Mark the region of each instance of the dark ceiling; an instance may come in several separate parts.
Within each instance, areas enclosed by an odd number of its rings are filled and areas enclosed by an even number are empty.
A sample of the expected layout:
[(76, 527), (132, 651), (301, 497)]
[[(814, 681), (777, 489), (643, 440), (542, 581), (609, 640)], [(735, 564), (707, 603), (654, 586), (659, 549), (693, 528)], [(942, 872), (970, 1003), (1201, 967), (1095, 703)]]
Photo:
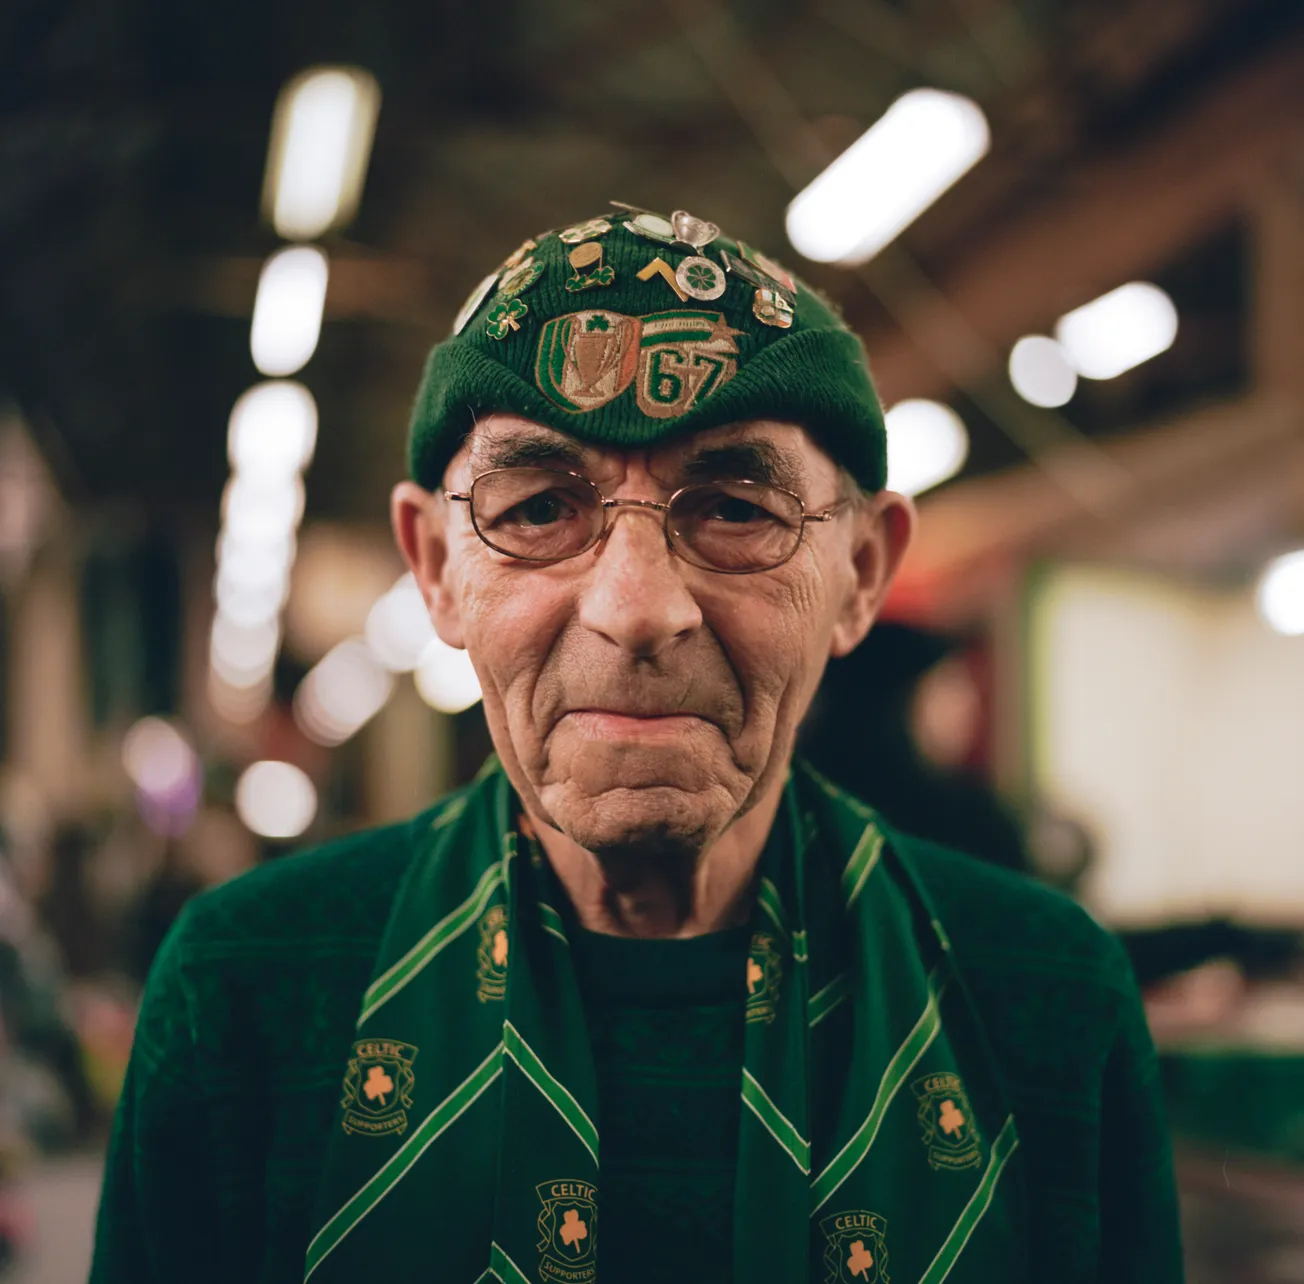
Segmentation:
[[(686, 207), (782, 254), (782, 213), (791, 194), (908, 87), (925, 82), (976, 96), (993, 122), (993, 154), (917, 223), (880, 267), (858, 275), (807, 266), (807, 275), (837, 298), (871, 346), (903, 355), (914, 296), (932, 280), (962, 290), (975, 257), (1033, 211), (1073, 203), (1075, 185), (1201, 107), (1211, 94), (1300, 47), (1304, 5), (1250, 0), (630, 0), (414, 4), (287, 0), (6, 0), (0, 14), (0, 385), (21, 405), (66, 494), (91, 507), (133, 500), (157, 521), (216, 520), (229, 407), (256, 375), (248, 353), (248, 322), (260, 262), (278, 243), (258, 212), (269, 125), (278, 87), (302, 67), (327, 60), (361, 64), (377, 75), (384, 97), (361, 213), (349, 231), (325, 242), (334, 267), (321, 346), (302, 376), (322, 409), (317, 458), (308, 477), (310, 516), (380, 518), (388, 485), (400, 474), (407, 406), (426, 348), (443, 333), (469, 287), (529, 232), (601, 211), (610, 196), (662, 209)], [(1069, 405), (1064, 418), (1084, 434), (1108, 432), (1192, 398), (1233, 389), (1245, 379), (1246, 239), (1233, 212), (1211, 209), (1207, 222), (1153, 272), (1175, 295), (1184, 319), (1178, 346), (1143, 373)], [(989, 470), (1019, 458), (1008, 431), (1009, 397), (979, 359), (964, 390), (945, 389), (968, 414), (975, 436), (971, 470)], [(1044, 326), (1069, 305), (1044, 271), (1010, 288), (1045, 296), (1020, 305)]]

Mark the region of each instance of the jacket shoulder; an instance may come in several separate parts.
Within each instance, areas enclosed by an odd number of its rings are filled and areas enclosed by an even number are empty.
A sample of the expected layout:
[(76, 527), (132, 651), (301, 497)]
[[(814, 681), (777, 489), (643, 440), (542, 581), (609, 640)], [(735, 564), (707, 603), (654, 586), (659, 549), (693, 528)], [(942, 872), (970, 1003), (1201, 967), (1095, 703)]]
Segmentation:
[(419, 847), (419, 840), (433, 820), (450, 801), (450, 797), (408, 821), (361, 831), (266, 863), (195, 897), (185, 908), (179, 934), (184, 952), (270, 938), (283, 946), (296, 941), (342, 942), (379, 939), (398, 885)]
[(1091, 980), (1122, 994), (1133, 994), (1135, 985), (1127, 956), (1118, 940), (1074, 900), (1019, 873), (994, 866), (944, 846), (911, 836), (892, 834), (892, 847), (918, 878), (959, 958), (966, 963), (1004, 970), (1033, 970)]

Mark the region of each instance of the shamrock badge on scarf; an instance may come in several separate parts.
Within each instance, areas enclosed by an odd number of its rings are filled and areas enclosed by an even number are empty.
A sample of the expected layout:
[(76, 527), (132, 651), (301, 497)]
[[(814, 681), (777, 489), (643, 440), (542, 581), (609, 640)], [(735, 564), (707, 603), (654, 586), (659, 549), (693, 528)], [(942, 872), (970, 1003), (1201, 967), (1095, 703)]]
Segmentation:
[(519, 319), (528, 314), (528, 306), (519, 297), (500, 302), (490, 309), (486, 319), (486, 332), (488, 336), (501, 341), (511, 331), (520, 330)]

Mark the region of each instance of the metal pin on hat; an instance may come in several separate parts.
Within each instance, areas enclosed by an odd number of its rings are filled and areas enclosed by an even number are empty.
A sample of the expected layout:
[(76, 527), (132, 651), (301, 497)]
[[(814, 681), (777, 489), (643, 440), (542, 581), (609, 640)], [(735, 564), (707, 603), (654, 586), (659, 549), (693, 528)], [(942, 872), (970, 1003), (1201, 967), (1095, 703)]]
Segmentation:
[(716, 224), (696, 217), (684, 210), (675, 210), (671, 216), (671, 224), (677, 241), (699, 251), (719, 236), (720, 230)]

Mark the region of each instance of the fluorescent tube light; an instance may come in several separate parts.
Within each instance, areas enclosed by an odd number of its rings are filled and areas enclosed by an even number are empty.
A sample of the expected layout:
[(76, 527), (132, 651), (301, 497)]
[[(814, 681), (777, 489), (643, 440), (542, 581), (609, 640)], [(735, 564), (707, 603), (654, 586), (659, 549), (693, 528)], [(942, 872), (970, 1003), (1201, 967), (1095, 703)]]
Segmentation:
[(1166, 350), (1174, 341), (1178, 327), (1177, 311), (1170, 297), (1160, 288), (1150, 283), (1130, 282), (1062, 316), (1055, 326), (1055, 336), (1078, 372), (1085, 377), (1100, 380), (1112, 378)]
[(906, 93), (860, 138), (793, 199), (787, 210), (786, 227), (791, 244), (807, 259), (851, 266), (866, 262), (891, 241), (986, 153), (990, 144), (990, 130), (980, 106), (964, 96), (923, 87)]
[(261, 272), (255, 303), (251, 331), (251, 350), (255, 366), (264, 376), (281, 377), (295, 373), (307, 363), (316, 348), (320, 334), (328, 279), (328, 261), (323, 251), (311, 246), (296, 246), (282, 250), (267, 260)]
[(308, 240), (352, 220), (356, 212), (369, 159), (381, 94), (374, 77), (364, 70), (350, 67), (319, 67), (303, 72), (284, 86), (275, 109), (264, 190), (264, 205), (279, 235), (291, 240)]

